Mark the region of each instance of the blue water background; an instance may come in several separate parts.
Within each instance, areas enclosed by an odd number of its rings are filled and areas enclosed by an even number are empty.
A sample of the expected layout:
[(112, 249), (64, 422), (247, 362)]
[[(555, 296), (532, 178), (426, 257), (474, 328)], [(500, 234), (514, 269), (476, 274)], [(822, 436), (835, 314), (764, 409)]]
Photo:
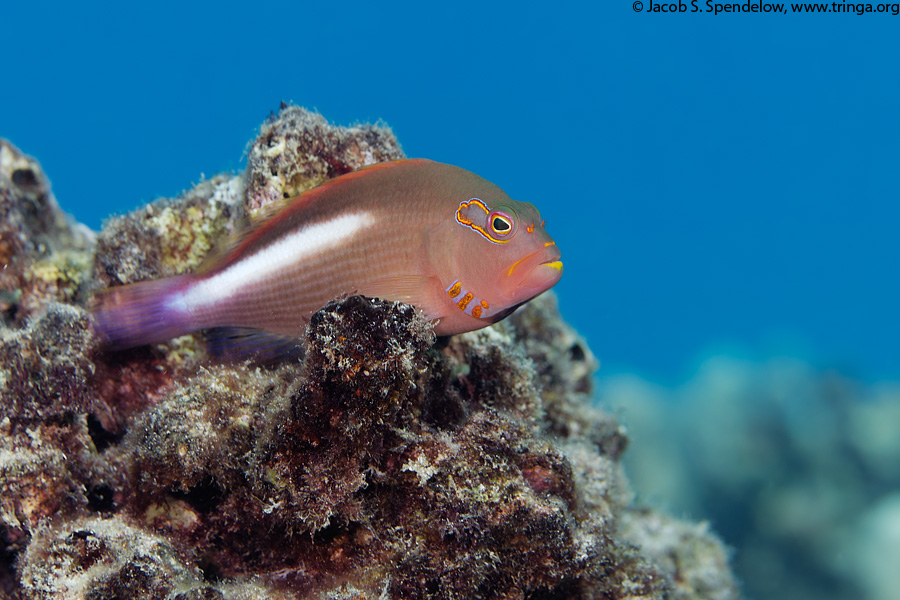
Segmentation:
[(586, 337), (608, 373), (632, 369), (660, 382), (681, 381), (705, 355), (723, 351), (757, 357), (788, 353), (867, 379), (900, 378), (900, 280), (898, 274), (900, 223), (900, 17), (883, 14), (776, 15), (636, 14), (629, 0), (586, 3), (194, 3), (4, 3), (0, 23), (5, 57), (0, 105), (0, 133), (42, 162), (62, 207), (95, 229), (110, 213), (120, 213), (160, 196), (173, 196), (204, 176), (243, 169), (243, 152), (261, 122), (284, 100), (311, 107), (338, 124), (382, 120), (394, 128), (407, 154), (458, 164), (493, 180), (516, 198), (538, 204), (563, 253), (566, 272), (558, 288), (563, 313)]

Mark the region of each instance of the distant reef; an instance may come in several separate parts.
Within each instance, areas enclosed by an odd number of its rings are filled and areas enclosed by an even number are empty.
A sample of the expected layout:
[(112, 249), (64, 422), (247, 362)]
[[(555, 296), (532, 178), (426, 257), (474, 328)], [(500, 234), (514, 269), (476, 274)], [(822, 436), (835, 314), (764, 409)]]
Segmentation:
[(627, 445), (627, 434), (614, 418), (591, 405), (594, 358), (584, 341), (560, 318), (553, 294), (545, 294), (498, 326), (437, 341), (428, 323), (410, 306), (361, 297), (338, 299), (315, 314), (308, 327), (306, 356), (267, 365), (217, 363), (208, 356), (199, 335), (116, 354), (104, 353), (91, 332), (86, 307), (94, 290), (191, 270), (218, 243), (273, 203), (364, 165), (404, 156), (391, 130), (380, 126), (337, 127), (299, 107), (285, 106), (267, 121), (249, 150), (247, 172), (205, 180), (176, 198), (160, 200), (107, 222), (99, 234), (73, 222), (60, 211), (38, 162), (0, 139), (0, 572), (0, 599), (284, 599), (477, 598), (738, 599), (724, 546), (706, 527), (635, 506), (619, 461)]

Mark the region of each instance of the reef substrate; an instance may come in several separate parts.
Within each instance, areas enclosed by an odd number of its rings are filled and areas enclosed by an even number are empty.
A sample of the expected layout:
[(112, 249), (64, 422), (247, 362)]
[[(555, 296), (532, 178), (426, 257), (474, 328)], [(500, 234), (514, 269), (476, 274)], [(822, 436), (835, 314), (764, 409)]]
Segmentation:
[(0, 149), (0, 598), (37, 599), (484, 598), (730, 599), (739, 597), (723, 546), (704, 524), (690, 524), (634, 505), (619, 459), (627, 445), (627, 434), (612, 416), (592, 406), (592, 376), (597, 364), (586, 344), (560, 317), (552, 293), (531, 302), (506, 321), (485, 330), (439, 340), (412, 306), (355, 296), (336, 300), (315, 314), (308, 327), (304, 356), (269, 364), (221, 364), (207, 355), (201, 334), (116, 354), (104, 353), (90, 330), (86, 307), (94, 290), (191, 270), (222, 239), (272, 203), (363, 165), (404, 156), (392, 132), (381, 126), (336, 127), (305, 109), (287, 105), (265, 123), (250, 149), (247, 172), (205, 180), (175, 199), (164, 199), (108, 221), (98, 234), (74, 223), (60, 211), (39, 164), (3, 140)]

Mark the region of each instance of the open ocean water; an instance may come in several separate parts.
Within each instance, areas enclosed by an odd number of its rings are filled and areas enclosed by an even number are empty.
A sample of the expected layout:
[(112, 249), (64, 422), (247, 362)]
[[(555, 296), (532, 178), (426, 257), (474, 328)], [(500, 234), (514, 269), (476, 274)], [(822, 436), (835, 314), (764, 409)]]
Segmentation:
[(738, 12), (716, 12), (714, 2), (685, 2), (683, 12), (648, 12), (668, 5), (617, 0), (603, 3), (173, 3), (7, 2), (0, 12), (0, 36), (6, 56), (0, 105), (0, 134), (43, 163), (62, 208), (96, 230), (106, 216), (185, 189), (205, 175), (242, 170), (244, 149), (263, 120), (285, 100), (316, 110), (338, 125), (382, 120), (393, 128), (408, 156), (431, 158), (468, 168), (539, 207), (563, 253), (565, 273), (557, 289), (563, 314), (585, 336), (601, 362), (599, 401), (614, 407), (633, 431), (637, 496), (696, 518), (708, 518), (734, 550), (747, 598), (900, 598), (892, 566), (900, 563), (900, 435), (900, 338), (900, 18), (897, 4), (734, 4)]

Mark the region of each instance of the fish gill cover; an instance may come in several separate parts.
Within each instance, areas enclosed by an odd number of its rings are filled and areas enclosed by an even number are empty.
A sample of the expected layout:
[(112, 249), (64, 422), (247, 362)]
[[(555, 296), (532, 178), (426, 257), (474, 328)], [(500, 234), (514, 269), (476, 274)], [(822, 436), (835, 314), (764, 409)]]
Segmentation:
[(60, 211), (38, 163), (0, 140), (0, 544), (0, 596), (19, 599), (466, 598), (620, 598), (729, 599), (739, 597), (723, 546), (705, 525), (688, 523), (634, 505), (619, 459), (627, 445), (627, 434), (612, 416), (591, 406), (593, 356), (582, 338), (560, 319), (552, 293), (540, 297), (498, 326), (436, 342), (430, 326), (411, 306), (355, 296), (334, 301), (315, 314), (308, 327), (306, 357), (267, 366), (211, 362), (198, 335), (115, 354), (103, 353), (91, 332), (85, 307), (92, 290), (184, 272), (196, 267), (218, 239), (241, 226), (254, 210), (370, 163), (404, 157), (395, 137), (383, 126), (333, 127), (318, 115), (290, 105), (266, 122), (250, 150), (246, 174), (207, 179), (175, 199), (160, 201), (107, 221), (99, 235), (69, 221)]

